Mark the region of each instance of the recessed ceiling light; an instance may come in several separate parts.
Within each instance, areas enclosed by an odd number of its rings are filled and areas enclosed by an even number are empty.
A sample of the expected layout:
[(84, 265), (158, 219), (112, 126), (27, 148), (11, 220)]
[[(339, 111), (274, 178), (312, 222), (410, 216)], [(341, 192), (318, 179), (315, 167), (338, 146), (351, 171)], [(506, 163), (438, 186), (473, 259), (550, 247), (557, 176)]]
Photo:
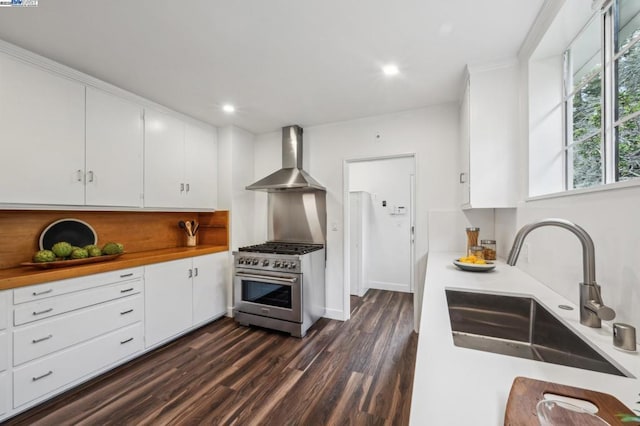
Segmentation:
[(232, 113), (235, 112), (235, 108), (233, 105), (229, 104), (225, 104), (222, 108), (224, 112), (228, 113)]
[(384, 65), (382, 69), (385, 75), (390, 76), (397, 75), (399, 72), (397, 65), (393, 64)]

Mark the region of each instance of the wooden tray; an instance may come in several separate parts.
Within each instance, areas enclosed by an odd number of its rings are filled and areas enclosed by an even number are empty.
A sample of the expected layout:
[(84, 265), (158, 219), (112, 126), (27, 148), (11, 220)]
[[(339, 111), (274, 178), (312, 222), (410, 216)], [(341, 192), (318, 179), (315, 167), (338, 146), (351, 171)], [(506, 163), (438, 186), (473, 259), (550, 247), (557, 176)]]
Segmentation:
[(102, 262), (112, 260), (122, 255), (123, 253), (118, 254), (97, 256), (98, 257), (90, 257), (82, 259), (78, 259), (64, 260), (49, 262), (23, 262), (19, 265), (24, 266), (36, 267), (42, 269), (46, 269), (66, 267), (86, 264)]
[[(595, 391), (522, 377), (516, 377), (511, 388), (506, 408), (504, 426), (539, 426), (536, 410), (536, 404), (543, 399), (545, 393), (552, 393), (558, 395), (585, 400), (590, 402), (598, 407), (597, 415), (612, 425), (622, 424), (617, 414), (635, 415), (632, 410), (627, 407), (612, 395)], [(640, 425), (638, 422), (628, 422), (623, 425)]]

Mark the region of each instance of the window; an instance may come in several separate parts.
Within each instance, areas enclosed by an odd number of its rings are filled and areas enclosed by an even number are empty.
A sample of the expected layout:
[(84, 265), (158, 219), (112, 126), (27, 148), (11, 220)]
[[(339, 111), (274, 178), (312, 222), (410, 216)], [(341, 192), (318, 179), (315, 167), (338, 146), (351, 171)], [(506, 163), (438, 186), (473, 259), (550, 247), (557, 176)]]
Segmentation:
[(627, 180), (640, 177), (640, 0), (613, 0), (605, 3), (602, 10), (595, 14), (572, 41), (563, 56), (563, 103), (565, 136), (563, 148), (565, 189), (574, 189)]

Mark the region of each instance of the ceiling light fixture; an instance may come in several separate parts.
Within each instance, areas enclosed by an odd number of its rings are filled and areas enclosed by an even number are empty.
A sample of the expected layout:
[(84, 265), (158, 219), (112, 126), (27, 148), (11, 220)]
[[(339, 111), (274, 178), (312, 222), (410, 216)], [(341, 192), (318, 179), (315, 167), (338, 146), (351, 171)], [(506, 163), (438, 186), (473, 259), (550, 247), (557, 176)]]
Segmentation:
[(397, 75), (399, 72), (397, 65), (393, 64), (390, 64), (383, 66), (382, 71), (383, 71), (385, 75), (390, 76)]
[(228, 113), (232, 113), (235, 112), (235, 108), (234, 106), (229, 104), (225, 104), (222, 108), (224, 112)]

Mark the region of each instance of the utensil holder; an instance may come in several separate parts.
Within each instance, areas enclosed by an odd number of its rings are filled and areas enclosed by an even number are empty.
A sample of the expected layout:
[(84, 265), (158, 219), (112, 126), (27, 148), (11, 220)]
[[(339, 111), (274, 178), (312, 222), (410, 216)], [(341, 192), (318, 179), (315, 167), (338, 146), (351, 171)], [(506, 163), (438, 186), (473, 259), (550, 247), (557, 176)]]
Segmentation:
[(191, 247), (193, 247), (197, 245), (196, 237), (195, 235), (193, 236), (187, 236), (186, 245), (186, 246)]

